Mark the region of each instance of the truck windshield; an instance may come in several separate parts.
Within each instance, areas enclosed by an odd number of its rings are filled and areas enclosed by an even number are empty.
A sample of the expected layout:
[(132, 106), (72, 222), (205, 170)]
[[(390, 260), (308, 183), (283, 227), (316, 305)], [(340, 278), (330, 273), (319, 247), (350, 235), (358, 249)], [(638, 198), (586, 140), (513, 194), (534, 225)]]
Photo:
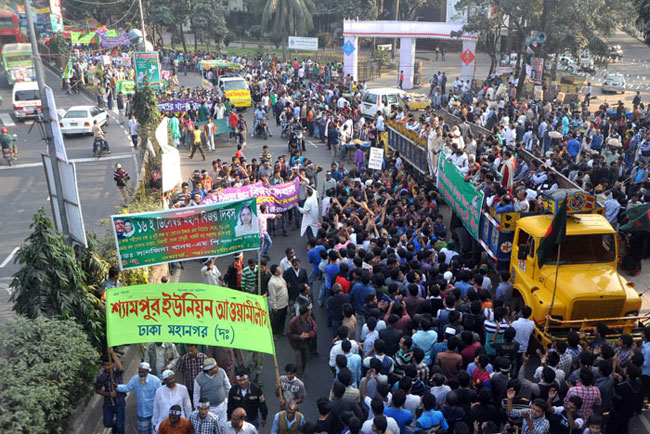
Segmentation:
[[(589, 235), (579, 235), (567, 236), (565, 241), (561, 247), (560, 260), (559, 265), (572, 264), (604, 263), (614, 261), (615, 257), (615, 243), (614, 234), (591, 234)], [(557, 259), (557, 245), (555, 247), (544, 264), (555, 264)]]
[(248, 90), (248, 86), (245, 80), (240, 80), (224, 81), (224, 89), (225, 91), (238, 90)]

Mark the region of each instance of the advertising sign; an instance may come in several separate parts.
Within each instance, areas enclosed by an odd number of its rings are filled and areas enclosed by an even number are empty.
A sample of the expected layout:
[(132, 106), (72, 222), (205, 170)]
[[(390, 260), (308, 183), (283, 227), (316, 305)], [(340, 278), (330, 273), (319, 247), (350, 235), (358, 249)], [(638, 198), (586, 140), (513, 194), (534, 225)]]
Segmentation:
[(460, 219), (472, 237), (478, 240), (479, 232), (479, 224), (484, 196), (483, 192), (475, 188), (473, 184), (464, 180), (464, 175), (449, 161), (447, 161), (447, 156), (441, 152), (439, 160), (437, 179), (437, 187), (447, 203)]
[(114, 288), (106, 291), (106, 321), (108, 346), (153, 342), (171, 342), (236, 348), (271, 354), (275, 353), (272, 334), (269, 324), (269, 316), (267, 304), (264, 297), (217, 286), (193, 283), (160, 283)]
[(135, 92), (135, 82), (132, 80), (118, 80), (117, 83), (117, 89), (116, 91), (118, 95), (120, 92), (124, 95), (133, 95)]
[(260, 243), (257, 215), (256, 198), (170, 210), (130, 214), (111, 215), (120, 266), (123, 270), (164, 263), (215, 256), (220, 256), (240, 251), (259, 249)]
[(133, 63), (135, 70), (136, 82), (138, 88), (144, 85), (145, 79), (148, 80), (149, 84), (156, 89), (161, 88), (161, 83), (160, 70), (157, 52), (133, 52)]

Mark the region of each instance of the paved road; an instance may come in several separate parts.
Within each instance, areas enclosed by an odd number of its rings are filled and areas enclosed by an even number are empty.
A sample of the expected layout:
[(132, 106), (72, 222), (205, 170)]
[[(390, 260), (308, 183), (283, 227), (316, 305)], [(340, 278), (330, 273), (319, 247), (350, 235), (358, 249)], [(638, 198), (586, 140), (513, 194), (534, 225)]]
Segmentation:
[[(0, 220), (2, 224), (0, 228), (0, 322), (5, 321), (10, 314), (10, 310), (4, 308), (8, 279), (19, 267), (13, 263), (13, 255), (29, 233), (29, 226), (32, 216), (40, 207), (44, 207), (51, 215), (47, 186), (41, 160), (41, 154), (47, 150), (38, 128), (32, 121), (16, 122), (11, 115), (11, 90), (7, 85), (3, 74), (0, 76), (0, 92), (5, 102), (0, 108), (0, 123), (18, 136), (19, 159), (14, 166), (8, 167), (4, 161), (0, 161), (0, 182), (2, 186), (0, 190)], [(135, 155), (130, 144), (130, 138), (115, 120), (110, 119), (106, 136), (111, 146), (112, 153), (99, 160), (92, 157), (92, 136), (68, 137), (64, 139), (69, 159), (76, 162), (79, 192), (86, 230), (100, 232), (100, 220), (113, 213), (120, 197), (112, 180), (113, 165), (119, 161), (131, 176), (131, 182), (135, 182), (137, 174)], [(83, 95), (79, 94), (67, 95), (60, 90), (60, 80), (50, 71), (46, 69), (46, 78), (48, 85), (54, 89), (57, 108), (66, 109), (74, 105), (82, 105), (93, 104)]]

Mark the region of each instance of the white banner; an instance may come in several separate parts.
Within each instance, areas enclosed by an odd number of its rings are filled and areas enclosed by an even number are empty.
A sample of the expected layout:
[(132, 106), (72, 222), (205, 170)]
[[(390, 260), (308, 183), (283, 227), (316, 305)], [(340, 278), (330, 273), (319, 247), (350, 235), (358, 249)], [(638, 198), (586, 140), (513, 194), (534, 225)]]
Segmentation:
[(177, 149), (171, 148), (162, 153), (162, 189), (164, 193), (171, 190), (179, 184), (182, 180), (180, 155)]
[(304, 37), (288, 36), (288, 49), (299, 50), (318, 51), (318, 38)]
[(368, 163), (368, 168), (375, 170), (381, 170), (383, 164), (384, 148), (370, 148)]

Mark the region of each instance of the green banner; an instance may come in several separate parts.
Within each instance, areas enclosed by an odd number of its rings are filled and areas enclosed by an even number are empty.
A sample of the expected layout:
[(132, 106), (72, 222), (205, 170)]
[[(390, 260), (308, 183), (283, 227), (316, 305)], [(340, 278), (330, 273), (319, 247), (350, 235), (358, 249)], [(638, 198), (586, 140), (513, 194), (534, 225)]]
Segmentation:
[(162, 85), (160, 73), (160, 70), (157, 52), (133, 52), (133, 63), (135, 70), (135, 75), (138, 88), (144, 84), (145, 80), (148, 80), (149, 84), (156, 89), (160, 89)]
[(479, 234), (479, 225), (484, 197), (484, 193), (476, 188), (471, 182), (466, 182), (462, 173), (456, 168), (452, 162), (447, 160), (447, 156), (441, 152), (439, 160), (437, 178), (437, 187), (445, 201), (460, 219), (472, 237), (478, 240)]
[(256, 197), (235, 201), (146, 213), (115, 215), (111, 216), (121, 270), (130, 269), (170, 262), (224, 255), (240, 251), (259, 249), (260, 240), (258, 227)]
[(160, 283), (107, 289), (106, 294), (106, 321), (108, 346), (153, 342), (163, 342), (182, 343), (236, 348), (266, 353), (274, 354), (274, 344), (270, 326), (268, 309), (265, 297), (216, 286), (193, 283)]
[(135, 92), (135, 82), (132, 80), (118, 80), (117, 83), (117, 87), (116, 91), (118, 95), (120, 92), (124, 95), (133, 95)]

